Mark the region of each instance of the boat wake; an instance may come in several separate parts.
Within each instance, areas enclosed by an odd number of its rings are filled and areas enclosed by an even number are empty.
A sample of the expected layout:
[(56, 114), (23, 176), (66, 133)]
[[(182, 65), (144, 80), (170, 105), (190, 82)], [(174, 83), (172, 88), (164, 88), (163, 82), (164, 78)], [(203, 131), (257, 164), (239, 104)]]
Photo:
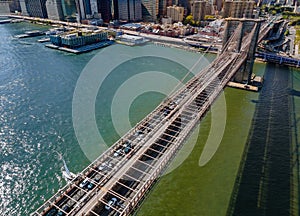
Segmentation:
[(61, 155), (58, 151), (57, 153), (59, 156), (60, 160), (64, 161), (63, 162), (63, 167), (61, 167), (62, 175), (64, 179), (65, 179), (67, 183), (71, 182), (73, 179), (77, 177), (77, 175), (71, 172), (70, 171), (67, 166), (65, 160), (63, 158), (62, 153)]

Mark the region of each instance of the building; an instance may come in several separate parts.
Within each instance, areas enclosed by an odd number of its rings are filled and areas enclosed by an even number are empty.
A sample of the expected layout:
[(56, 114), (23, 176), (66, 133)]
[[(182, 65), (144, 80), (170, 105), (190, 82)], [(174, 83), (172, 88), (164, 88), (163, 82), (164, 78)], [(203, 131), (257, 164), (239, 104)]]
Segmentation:
[(124, 34), (125, 35), (121, 35), (117, 36), (117, 41), (123, 44), (130, 45), (130, 46), (143, 44), (149, 41), (149, 40), (144, 39), (143, 37), (130, 35)]
[(11, 2), (7, 1), (0, 1), (0, 15), (6, 14), (10, 14), (10, 10), (9, 3)]
[(76, 15), (76, 13), (77, 13), (75, 0), (60, 0), (62, 1), (62, 5), (63, 15), (67, 21), (72, 20), (73, 20)]
[(185, 11), (185, 15), (190, 14), (191, 12), (191, 2), (192, 4), (193, 0), (173, 0), (173, 5), (177, 5), (185, 8), (186, 9)]
[[(27, 14), (32, 17), (48, 18), (46, 6), (46, 0), (26, 0), (19, 3), (21, 3), (22, 14), (25, 15), (27, 11)], [(23, 13), (24, 5), (26, 8), (26, 10), (25, 9)], [(23, 8), (22, 6), (23, 3)], [(25, 14), (24, 13), (25, 11)]]
[(25, 0), (20, 0), (20, 6), (22, 15), (27, 16), (29, 16), (27, 9)]
[(91, 11), (90, 0), (76, 0), (76, 4), (78, 16), (79, 21), (80, 21), (87, 18), (91, 16), (92, 12)]
[(167, 15), (167, 7), (169, 6), (173, 6), (171, 5), (167, 5), (170, 3), (166, 0), (158, 0), (158, 15), (159, 17), (163, 17)]
[(287, 0), (277, 0), (276, 3), (280, 5), (285, 5), (286, 1)]
[(288, 6), (293, 6), (294, 1), (292, 0), (286, 0), (285, 5)]
[(93, 15), (98, 14), (99, 10), (98, 12), (98, 4), (97, 0), (90, 0), (91, 14)]
[(157, 20), (158, 12), (158, 6), (159, 0), (142, 0), (142, 16), (143, 20), (148, 21), (155, 21)]
[(142, 13), (141, 0), (118, 0), (118, 18), (119, 20), (130, 21), (138, 21), (142, 19)]
[[(98, 8), (98, 12), (101, 14), (101, 18), (102, 18), (104, 22), (108, 23), (112, 18), (112, 7), (114, 7), (114, 4), (112, 5), (112, 1), (110, 0), (99, 0), (97, 1), (98, 5), (97, 3)], [(116, 2), (113, 2), (113, 4), (114, 3)]]
[(195, 21), (199, 21), (204, 20), (205, 16), (206, 15), (211, 13), (207, 13), (207, 5), (209, 5), (210, 4), (206, 1), (202, 0), (200, 1), (193, 1), (191, 5), (191, 14), (192, 14)]
[(223, 6), (223, 0), (215, 0), (213, 4), (214, 4), (215, 8), (215, 10), (220, 12), (222, 10)]
[(47, 0), (46, 5), (47, 12), (48, 16), (49, 19), (56, 20), (64, 20), (64, 17), (62, 7), (62, 1), (60, 0)]
[(172, 18), (168, 17), (167, 18), (163, 17), (161, 20), (161, 23), (164, 25), (172, 24)]
[(134, 21), (138, 21), (142, 20), (142, 4), (141, 0), (129, 0), (130, 14), (130, 20)]
[(20, 4), (19, 0), (11, 0), (9, 4), (10, 10), (10, 12), (16, 12), (16, 11), (20, 12), (21, 10)]
[(173, 20), (171, 21), (177, 22), (181, 22), (183, 20), (184, 14), (184, 9), (183, 7), (175, 6), (176, 5), (167, 7), (167, 16), (171, 18)]
[(71, 34), (63, 35), (51, 35), (50, 38), (51, 43), (57, 46), (62, 46), (70, 48), (82, 47), (83, 46), (92, 44), (97, 43), (103, 41), (107, 41), (108, 36), (107, 32), (101, 32), (87, 33), (83, 33), (80, 32)]
[(224, 3), (223, 13), (223, 17), (225, 18), (229, 17), (236, 18), (244, 18), (242, 17), (248, 18), (252, 18), (255, 2), (256, 1), (248, 0), (243, 0), (245, 1), (239, 0), (226, 0)]
[(128, 20), (129, 18), (128, 4), (128, 0), (118, 0), (118, 20)]

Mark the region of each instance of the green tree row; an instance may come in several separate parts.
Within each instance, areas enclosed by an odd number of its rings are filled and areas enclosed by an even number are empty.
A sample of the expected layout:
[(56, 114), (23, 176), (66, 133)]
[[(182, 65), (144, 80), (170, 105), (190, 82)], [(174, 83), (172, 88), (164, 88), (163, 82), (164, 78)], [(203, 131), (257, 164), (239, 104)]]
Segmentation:
[[(201, 22), (200, 24), (200, 21), (195, 21), (193, 15), (191, 14), (189, 15), (184, 19), (183, 24), (186, 25), (188, 24), (192, 26), (200, 26)], [(211, 15), (205, 15), (204, 20), (208, 21), (211, 20), (215, 20), (215, 16)]]

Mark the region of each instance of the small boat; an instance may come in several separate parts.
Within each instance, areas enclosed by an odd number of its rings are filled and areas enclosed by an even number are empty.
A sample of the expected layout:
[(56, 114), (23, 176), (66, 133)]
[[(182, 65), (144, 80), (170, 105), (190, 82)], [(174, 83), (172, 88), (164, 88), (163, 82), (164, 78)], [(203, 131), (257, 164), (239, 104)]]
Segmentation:
[(41, 31), (37, 30), (32, 30), (34, 31), (26, 31), (25, 34), (26, 34), (30, 37), (32, 37), (39, 36), (45, 34)]
[(77, 175), (69, 171), (69, 170), (64, 159), (62, 159), (64, 164), (64, 167), (62, 167), (62, 174), (66, 181), (69, 182), (73, 179), (77, 177)]
[(41, 43), (48, 42), (50, 41), (50, 38), (49, 37), (45, 37), (43, 38), (42, 38), (38, 40), (37, 41)]
[(62, 175), (66, 181), (67, 182), (69, 183), (72, 180), (77, 177), (77, 175), (69, 171), (69, 170), (64, 159), (63, 158), (61, 153), (60, 155), (60, 153), (56, 151), (59, 156), (59, 157), (63, 162), (64, 166), (62, 168), (61, 166)]

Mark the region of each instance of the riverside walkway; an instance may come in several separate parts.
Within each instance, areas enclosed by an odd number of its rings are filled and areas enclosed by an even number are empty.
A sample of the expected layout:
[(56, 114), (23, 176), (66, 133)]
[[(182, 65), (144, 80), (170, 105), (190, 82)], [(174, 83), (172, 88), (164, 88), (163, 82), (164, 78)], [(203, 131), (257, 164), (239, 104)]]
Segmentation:
[[(80, 174), (48, 200), (32, 214), (33, 216), (56, 215), (128, 215), (134, 211), (147, 192), (174, 157), (196, 125), (209, 109), (211, 105), (226, 85), (239, 70), (247, 59), (252, 40), (255, 35), (255, 28), (243, 37), (242, 44), (238, 52), (236, 48), (242, 26), (240, 24), (223, 48), (221, 53), (211, 64), (201, 71), (181, 88), (167, 97), (160, 105), (80, 173)], [(263, 24), (259, 32), (258, 43), (262, 40), (271, 28), (270, 24)]]

